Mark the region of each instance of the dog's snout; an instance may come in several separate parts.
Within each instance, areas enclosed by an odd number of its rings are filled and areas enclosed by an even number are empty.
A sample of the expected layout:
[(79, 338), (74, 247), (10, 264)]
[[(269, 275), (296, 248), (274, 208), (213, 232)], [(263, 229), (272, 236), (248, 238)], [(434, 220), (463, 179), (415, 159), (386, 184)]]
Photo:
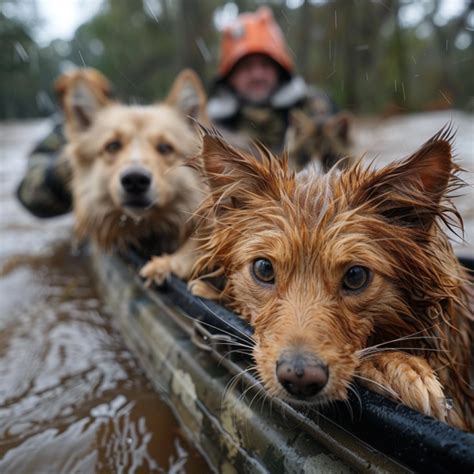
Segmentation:
[(304, 354), (293, 354), (289, 355), (285, 355), (278, 360), (276, 366), (276, 374), (279, 382), (289, 394), (299, 398), (306, 398), (314, 396), (326, 386), (329, 376), (329, 370), (327, 366), (313, 356)]
[(120, 177), (120, 181), (122, 186), (127, 193), (131, 195), (139, 195), (143, 194), (149, 190), (152, 181), (152, 177), (151, 173), (147, 170), (143, 168), (134, 167), (126, 170)]

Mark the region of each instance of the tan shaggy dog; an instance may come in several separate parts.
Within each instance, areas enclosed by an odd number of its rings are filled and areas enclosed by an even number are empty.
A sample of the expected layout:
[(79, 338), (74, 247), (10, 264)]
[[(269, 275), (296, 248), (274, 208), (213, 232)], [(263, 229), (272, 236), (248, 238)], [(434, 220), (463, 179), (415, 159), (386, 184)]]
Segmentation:
[[(298, 403), (322, 404), (347, 398), (354, 380), (415, 409), (466, 430), (474, 429), (474, 393), (469, 383), (473, 334), (472, 292), (466, 274), (456, 259), (443, 228), (455, 225), (459, 217), (447, 197), (450, 191), (461, 186), (451, 156), (451, 133), (443, 129), (410, 157), (376, 170), (359, 162), (346, 171), (334, 169), (324, 176), (310, 168), (295, 175), (284, 161), (277, 159), (262, 148), (257, 156), (237, 151), (211, 132), (204, 136), (202, 154), (196, 159), (210, 187), (210, 193), (197, 211), (205, 227), (200, 257), (195, 266), (195, 274), (202, 277), (190, 283), (195, 293), (209, 297), (219, 297), (253, 325), (255, 332), (254, 356), (258, 374), (270, 395)], [(205, 275), (223, 275), (226, 284), (220, 294), (206, 286)]]
[(200, 139), (189, 116), (205, 121), (206, 98), (202, 84), (194, 72), (189, 70), (183, 71), (176, 80), (169, 95), (163, 102), (149, 106), (125, 105), (111, 100), (109, 96), (109, 82), (99, 72), (92, 69), (80, 69), (58, 78), (56, 86), (65, 113), (68, 144), (65, 149), (66, 155), (71, 159), (73, 171), (72, 186), (76, 231), (79, 238), (90, 237), (103, 249), (123, 248), (128, 245), (134, 245), (151, 252), (162, 251), (172, 252), (187, 242), (195, 222), (190, 218), (202, 198), (203, 184), (196, 172), (183, 165), (187, 157), (198, 152)]

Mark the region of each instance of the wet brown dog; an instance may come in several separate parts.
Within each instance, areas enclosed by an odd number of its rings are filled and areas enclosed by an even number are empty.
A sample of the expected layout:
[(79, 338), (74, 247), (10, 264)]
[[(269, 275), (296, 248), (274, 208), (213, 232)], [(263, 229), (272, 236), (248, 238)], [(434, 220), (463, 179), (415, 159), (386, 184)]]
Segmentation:
[(197, 275), (221, 274), (225, 277), (226, 285), (220, 294), (208, 287), (202, 278), (190, 283), (195, 293), (208, 297), (219, 297), (255, 327), (254, 356), (259, 377), (270, 394), (297, 403), (321, 404), (347, 398), (355, 380), (413, 408), (463, 429), (472, 430), (474, 426), (474, 394), (469, 384), (473, 330), (472, 294), (464, 271), (457, 261), (442, 226), (455, 226), (459, 216), (448, 200), (448, 193), (461, 185), (451, 158), (451, 134), (445, 129), (432, 138), (409, 158), (377, 170), (359, 163), (344, 171), (334, 169), (324, 176), (310, 169), (295, 175), (286, 164), (262, 149), (259, 156), (239, 152), (213, 134), (204, 135), (203, 152), (196, 162), (202, 167), (211, 191), (198, 212), (207, 228), (203, 234), (202, 253), (194, 268)]
[(165, 101), (149, 106), (125, 105), (112, 101), (109, 96), (110, 84), (99, 72), (91, 69), (80, 69), (59, 78), (56, 85), (66, 117), (66, 132), (69, 143), (64, 151), (71, 160), (73, 171), (72, 186), (76, 232), (79, 238), (90, 237), (103, 249), (122, 248), (131, 244), (149, 249), (171, 252), (187, 242), (195, 222), (190, 218), (202, 198), (203, 183), (194, 171), (183, 165), (187, 157), (198, 152), (200, 140), (188, 115), (205, 121), (206, 98), (202, 84), (193, 71), (186, 70), (179, 75)]

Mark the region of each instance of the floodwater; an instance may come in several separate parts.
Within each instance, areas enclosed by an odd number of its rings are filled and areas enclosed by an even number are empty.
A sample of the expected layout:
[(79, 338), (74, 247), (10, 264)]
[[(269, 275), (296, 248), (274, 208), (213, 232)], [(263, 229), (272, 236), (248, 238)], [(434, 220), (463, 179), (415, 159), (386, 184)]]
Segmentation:
[(170, 409), (161, 401), (113, 325), (93, 286), (87, 265), (71, 249), (71, 216), (41, 221), (31, 216), (17, 203), (13, 193), (25, 167), (25, 157), (35, 141), (49, 130), (47, 120), (12, 124), (0, 124), (0, 452), (0, 472), (16, 474), (36, 473), (142, 473), (146, 472), (201, 473), (210, 471), (202, 457), (184, 438)]
[[(0, 124), (0, 429), (0, 473), (143, 472), (203, 473), (209, 470), (202, 458), (186, 441), (168, 408), (161, 402), (113, 326), (93, 286), (87, 265), (71, 251), (71, 216), (41, 221), (32, 217), (16, 202), (13, 192), (25, 168), (25, 158), (33, 143), (48, 131), (49, 122), (41, 121)], [(474, 131), (473, 116), (457, 112), (440, 112), (387, 119), (358, 121), (354, 133), (358, 150), (382, 164), (409, 154), (450, 120), (458, 131), (455, 148), (458, 162), (469, 171), (474, 172)], [(466, 222), (466, 244), (457, 243), (458, 251), (471, 254), (474, 241), (474, 194), (471, 186), (456, 202)], [(468, 182), (473, 183), (473, 176), (464, 175)]]

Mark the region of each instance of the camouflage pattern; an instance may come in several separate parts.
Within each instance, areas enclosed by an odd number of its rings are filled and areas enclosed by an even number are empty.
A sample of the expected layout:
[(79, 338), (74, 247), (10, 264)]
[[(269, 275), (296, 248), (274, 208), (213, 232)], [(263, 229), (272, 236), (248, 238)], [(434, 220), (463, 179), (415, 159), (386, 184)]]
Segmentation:
[(17, 197), (24, 207), (37, 217), (46, 218), (58, 216), (70, 212), (72, 207), (72, 200), (70, 188), (71, 172), (70, 164), (62, 151), (66, 141), (64, 135), (62, 123), (56, 123), (53, 129), (35, 148), (29, 156), (26, 173), (17, 190)]
[[(246, 137), (252, 140), (260, 142), (276, 154), (280, 154), (285, 150), (287, 129), (291, 126), (290, 120), (292, 114), (296, 109), (303, 112), (310, 117), (316, 115), (331, 115), (337, 112), (336, 106), (328, 96), (315, 88), (307, 86), (301, 77), (295, 76), (274, 92), (267, 104), (257, 105), (248, 104), (243, 101), (225, 84), (219, 84), (216, 88), (215, 95), (209, 99), (208, 111), (211, 119), (218, 127), (224, 131), (224, 136), (227, 140), (226, 131)], [(231, 139), (230, 143), (239, 142)]]
[(286, 111), (278, 110), (276, 111), (269, 107), (259, 107), (244, 105), (235, 119), (234, 123), (235, 131), (250, 137), (253, 141), (257, 141), (262, 143), (275, 153), (281, 153), (284, 146), (284, 141), (287, 125), (287, 116)]
[(225, 334), (206, 335), (206, 327), (181, 311), (175, 302), (170, 302), (164, 294), (145, 288), (132, 268), (115, 255), (105, 254), (92, 248), (92, 263), (101, 292), (110, 306), (111, 314), (130, 348), (137, 357), (156, 389), (173, 410), (187, 436), (204, 455), (215, 472), (228, 473), (298, 473), (335, 472), (339, 473), (360, 472), (407, 472), (404, 468), (324, 417), (306, 417), (278, 400), (269, 401), (258, 387), (252, 387), (256, 381), (245, 372), (246, 363), (225, 356), (229, 351)]

